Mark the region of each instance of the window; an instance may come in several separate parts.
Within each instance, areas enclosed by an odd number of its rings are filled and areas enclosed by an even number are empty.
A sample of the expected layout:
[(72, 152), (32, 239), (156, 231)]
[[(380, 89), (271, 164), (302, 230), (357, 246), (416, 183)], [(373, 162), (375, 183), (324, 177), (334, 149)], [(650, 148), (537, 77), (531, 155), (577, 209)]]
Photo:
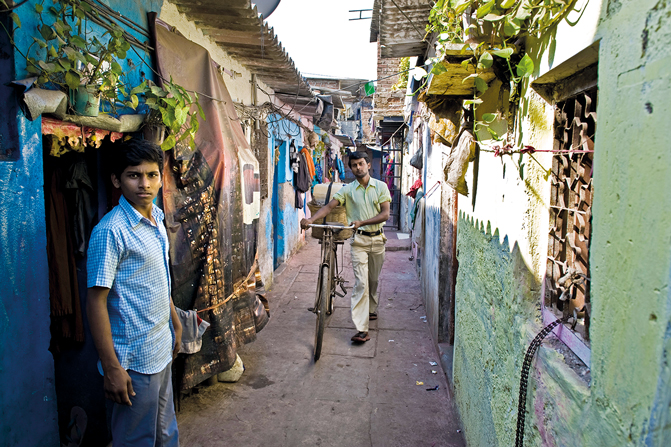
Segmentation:
[(544, 306), (558, 318), (569, 317), (567, 325), (585, 345), (589, 347), (590, 299), (590, 275), (589, 254), (591, 234), (591, 212), (593, 192), (593, 158), (596, 118), (597, 90), (593, 88), (555, 104), (555, 132), (551, 182), (550, 224)]

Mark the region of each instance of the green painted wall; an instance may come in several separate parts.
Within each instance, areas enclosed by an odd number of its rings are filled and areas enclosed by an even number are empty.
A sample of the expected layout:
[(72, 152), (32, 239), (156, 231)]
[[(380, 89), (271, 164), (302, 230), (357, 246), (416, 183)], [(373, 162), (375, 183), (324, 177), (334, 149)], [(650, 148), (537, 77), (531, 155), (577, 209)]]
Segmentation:
[[(671, 120), (671, 0), (602, 0), (591, 0), (589, 13), (596, 12), (598, 17), (580, 17), (581, 21), (592, 20), (596, 27), (588, 40), (600, 40), (598, 79), (599, 93), (594, 175), (593, 231), (591, 250), (592, 280), (591, 381), (569, 367), (561, 346), (549, 341), (539, 350), (530, 375), (525, 446), (671, 446), (671, 372), (668, 361), (671, 348), (671, 297), (668, 286), (671, 275), (671, 144), (667, 135)], [(546, 210), (549, 187), (536, 163), (525, 157), (526, 169), (525, 181), (515, 177), (513, 160), (507, 160), (505, 178), (500, 160), (482, 156), (476, 208), (462, 207), (458, 224), (459, 269), (456, 292), (456, 333), (453, 376), (455, 395), (469, 446), (514, 446), (520, 371), (524, 354), (532, 338), (541, 329), (539, 285), (543, 274), (548, 223)], [(528, 88), (522, 103), (522, 142), (545, 148), (551, 133), (551, 107)], [(551, 66), (555, 44), (557, 54), (567, 51), (558, 33), (557, 43), (545, 46), (539, 56)], [(549, 166), (550, 158), (535, 154), (542, 165)], [(576, 45), (575, 53), (586, 47)]]

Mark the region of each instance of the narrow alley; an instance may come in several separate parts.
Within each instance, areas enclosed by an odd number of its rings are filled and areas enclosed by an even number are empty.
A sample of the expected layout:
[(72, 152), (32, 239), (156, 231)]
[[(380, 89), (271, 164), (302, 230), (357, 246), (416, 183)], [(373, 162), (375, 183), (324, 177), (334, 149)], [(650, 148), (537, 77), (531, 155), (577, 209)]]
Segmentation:
[(306, 309), (313, 305), (320, 248), (317, 239), (306, 237), (307, 244), (287, 262), (283, 271), (278, 275), (268, 296), (271, 308), (271, 320), (254, 341), (238, 351), (247, 369), (238, 382), (202, 386), (189, 396), (183, 398), (178, 416), (181, 444), (189, 447), (244, 446), (290, 446), (309, 445), (350, 447), (369, 446), (465, 446), (444, 373), (427, 325), (420, 287), (413, 262), (409, 261), (410, 239), (397, 239), (396, 233), (388, 233), (386, 260), (380, 277), (379, 320), (371, 322), (370, 341), (362, 345), (353, 345), (349, 338), (356, 332), (350, 317), (349, 302), (353, 277), (347, 241), (344, 247), (343, 277), (349, 281), (347, 297), (336, 299), (336, 310), (327, 322), (322, 355), (316, 364), (312, 359), (316, 316)]

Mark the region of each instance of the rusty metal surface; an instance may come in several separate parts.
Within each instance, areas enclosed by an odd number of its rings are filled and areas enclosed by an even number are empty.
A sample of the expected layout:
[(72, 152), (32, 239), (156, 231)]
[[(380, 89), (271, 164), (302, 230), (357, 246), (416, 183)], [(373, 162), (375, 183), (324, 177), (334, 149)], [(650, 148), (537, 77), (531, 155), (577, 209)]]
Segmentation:
[[(593, 152), (556, 152), (553, 158), (550, 215), (550, 232), (549, 236), (545, 306), (551, 310), (558, 316), (574, 318), (573, 326), (585, 341), (589, 339), (589, 314), (590, 308), (589, 279), (590, 275), (589, 252), (591, 233), (591, 209), (593, 192), (592, 173)], [(554, 151), (593, 151), (596, 122), (596, 90), (591, 90), (557, 104), (555, 108), (555, 130)]]
[(272, 29), (259, 17), (257, 9), (249, 0), (229, 0), (225, 1), (215, 0), (174, 0), (173, 2), (181, 13), (183, 13), (229, 54), (237, 60), (277, 93), (286, 95), (293, 99), (297, 94), (302, 97), (312, 98), (313, 96), (309, 85), (297, 69)]
[(428, 42), (424, 40), (432, 1), (426, 0), (375, 0), (373, 10), (371, 26), (370, 41), (375, 42), (379, 36), (381, 46), (380, 53), (382, 58), (389, 58), (419, 56), (424, 54), (427, 48)]

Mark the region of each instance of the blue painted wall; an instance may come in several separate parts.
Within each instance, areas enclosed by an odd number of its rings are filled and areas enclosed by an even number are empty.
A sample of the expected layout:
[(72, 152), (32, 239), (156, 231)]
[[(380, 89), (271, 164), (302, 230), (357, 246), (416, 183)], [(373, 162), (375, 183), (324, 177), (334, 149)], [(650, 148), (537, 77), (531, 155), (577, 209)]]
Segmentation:
[(289, 148), (292, 139), (298, 151), (303, 148), (302, 132), (298, 125), (278, 115), (274, 114), (268, 116), (269, 144), (274, 158), (274, 148), (279, 146), (279, 158), (274, 168), (272, 209), (273, 217), (273, 259), (275, 269), (300, 247), (302, 240), (302, 232), (299, 226), (299, 222), (303, 215), (302, 210), (296, 209), (295, 204), (293, 182), (293, 172), (290, 167)]
[[(60, 377), (67, 381), (66, 370), (81, 370), (82, 362), (95, 365), (96, 355), (88, 334), (87, 344), (82, 350), (65, 353), (61, 358), (61, 365), (55, 367), (53, 355), (48, 351), (50, 340), (50, 317), (48, 267), (46, 248), (46, 227), (44, 201), (43, 154), (40, 118), (30, 123), (13, 105), (17, 104), (14, 94), (3, 91), (10, 104), (0, 109), (0, 120), (8, 126), (2, 126), (0, 142), (4, 149), (12, 145), (16, 150), (0, 158), (0, 260), (3, 272), (0, 289), (0, 402), (0, 445), (5, 446), (59, 446), (58, 411), (56, 389), (77, 388), (86, 399), (103, 401), (101, 383), (57, 383)], [(143, 26), (147, 27), (146, 12), (160, 10), (163, 1), (131, 1), (112, 0), (106, 2), (111, 8)], [(38, 18), (34, 10), (34, 2), (29, 2), (16, 9), (23, 26), (14, 32), (14, 40), (24, 54), (32, 42), (32, 33), (36, 33)], [(130, 51), (122, 66), (127, 74), (127, 80), (132, 86), (140, 82), (141, 72), (151, 79), (151, 71), (134, 52)], [(14, 51), (13, 70), (3, 70), (3, 75), (17, 80), (26, 77), (24, 59)], [(2, 63), (5, 69), (12, 56), (11, 52), (2, 55)], [(2, 48), (6, 51), (9, 47), (5, 36), (1, 38)], [(69, 421), (69, 414), (60, 414), (61, 423)], [(97, 422), (104, 427), (105, 421), (93, 421), (89, 418), (89, 427)], [(88, 395), (89, 387), (97, 387), (93, 397)], [(11, 132), (6, 129), (14, 127), (17, 133), (10, 138)], [(138, 50), (149, 64), (151, 59)], [(135, 34), (142, 42), (147, 38)], [(85, 289), (80, 290), (85, 301)], [(51, 6), (48, 0), (44, 7)], [(0, 89), (9, 89), (1, 84)]]

